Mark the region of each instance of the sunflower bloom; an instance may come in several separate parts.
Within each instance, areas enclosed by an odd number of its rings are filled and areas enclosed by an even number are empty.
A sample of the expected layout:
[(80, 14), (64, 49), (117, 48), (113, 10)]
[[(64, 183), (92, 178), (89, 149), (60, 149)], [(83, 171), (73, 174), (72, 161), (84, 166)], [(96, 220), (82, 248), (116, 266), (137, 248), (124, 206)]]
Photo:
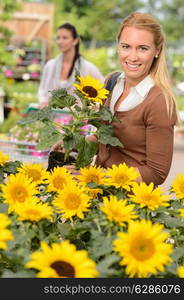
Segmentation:
[(80, 169), (81, 176), (80, 174), (79, 176), (78, 174), (77, 179), (79, 179), (80, 183), (84, 185), (87, 185), (88, 183), (103, 184), (105, 183), (105, 181), (104, 179), (106, 174), (103, 172), (103, 168), (95, 166), (90, 166), (89, 168), (85, 167)]
[(139, 176), (134, 167), (129, 167), (124, 163), (122, 164), (117, 165), (119, 166), (113, 165), (112, 166), (112, 167), (107, 169), (106, 174), (109, 178), (106, 179), (106, 184), (115, 186), (117, 188), (122, 188), (128, 191), (130, 191), (130, 186), (132, 186), (132, 184), (138, 177)]
[(90, 197), (90, 198), (94, 199), (98, 197), (99, 194), (103, 195), (101, 194), (103, 194), (103, 190), (98, 188), (93, 189), (95, 188), (90, 188), (86, 187), (85, 189), (87, 193)]
[(133, 196), (131, 193), (129, 196), (131, 201), (132, 201), (139, 204), (141, 208), (143, 207), (147, 207), (151, 210), (154, 210), (162, 206), (166, 206), (165, 207), (169, 206), (169, 203), (167, 202), (169, 199), (169, 195), (163, 195), (161, 188), (155, 188), (154, 190), (154, 186), (151, 182), (148, 186), (146, 183), (142, 182), (140, 184), (136, 183), (134, 183), (132, 190)]
[(71, 176), (71, 172), (67, 171), (68, 170), (64, 167), (57, 167), (49, 173), (49, 171), (47, 175), (47, 180), (44, 182), (49, 184), (47, 188), (48, 192), (58, 192), (62, 190), (64, 186), (64, 185), (68, 184), (72, 184), (73, 182), (73, 177)]
[(127, 200), (118, 200), (115, 195), (110, 195), (110, 199), (109, 199), (106, 197), (103, 198), (103, 206), (99, 209), (104, 212), (109, 220), (117, 223), (121, 226), (125, 226), (127, 222), (138, 217), (135, 213), (134, 209), (135, 205), (127, 205)]
[(178, 209), (178, 212), (180, 213), (179, 216), (183, 218), (184, 218), (184, 209)]
[(118, 232), (118, 239), (113, 242), (114, 246), (114, 250), (117, 251), (122, 258), (120, 264), (126, 266), (125, 270), (129, 277), (147, 277), (151, 274), (156, 275), (158, 271), (163, 272), (164, 270), (164, 265), (170, 263), (172, 260), (170, 256), (169, 256), (172, 252), (173, 246), (165, 242), (168, 237), (168, 233), (163, 231), (164, 227), (160, 224), (152, 224), (151, 221), (147, 221), (143, 219), (144, 220), (138, 221), (131, 221), (129, 224), (127, 233)]
[(177, 273), (180, 278), (184, 278), (184, 266), (181, 266), (177, 268)]
[[(105, 173), (103, 172), (103, 168), (95, 166), (90, 166), (89, 168), (85, 167), (80, 169), (80, 173), (82, 174), (75, 177), (79, 180), (79, 184), (86, 186), (89, 183), (94, 183), (99, 185), (101, 184), (105, 184)], [(89, 195), (93, 197), (91, 198), (96, 198), (98, 194), (103, 194), (103, 190), (102, 189), (96, 188), (95, 189), (86, 187), (86, 189)]]
[(8, 204), (9, 205), (8, 212), (9, 213), (11, 213), (14, 209), (16, 204), (18, 203), (22, 203), (30, 199), (35, 196), (38, 192), (35, 183), (32, 182), (30, 178), (29, 178), (23, 174), (17, 173), (16, 175), (12, 174), (8, 177), (8, 181), (4, 184), (0, 185), (2, 190), (2, 197), (4, 198), (4, 202)]
[(83, 77), (78, 76), (80, 83), (81, 84), (74, 84), (74, 87), (78, 90), (88, 99), (101, 104), (104, 102), (102, 100), (107, 98), (107, 96), (109, 93), (109, 91), (105, 89), (103, 84), (100, 83), (100, 80), (94, 78), (89, 75), (88, 74), (85, 78)]
[(37, 275), (37, 277), (42, 278), (93, 278), (98, 277), (98, 273), (96, 269), (96, 265), (94, 261), (89, 258), (86, 250), (76, 250), (76, 247), (67, 240), (60, 243), (61, 244), (53, 243), (49, 247), (45, 242), (41, 242), (41, 251), (35, 251), (31, 256), (31, 260), (24, 266), (29, 268), (33, 268), (41, 271)]
[(20, 205), (21, 204), (17, 204), (15, 207), (15, 211), (18, 215), (19, 217), (17, 218), (21, 221), (25, 221), (26, 220), (31, 221), (35, 221), (37, 222), (43, 219), (47, 219), (51, 221), (52, 221), (53, 209), (46, 203), (38, 202), (38, 200), (36, 199), (32, 199), (28, 201), (27, 201)]
[(73, 185), (65, 185), (62, 191), (60, 191), (56, 198), (53, 201), (53, 205), (57, 208), (59, 212), (63, 214), (63, 216), (61, 217), (68, 219), (68, 218), (72, 220), (72, 217), (76, 215), (80, 218), (82, 219), (84, 218), (84, 214), (83, 213), (89, 211), (88, 207), (90, 206), (90, 201), (89, 203), (90, 198), (85, 189), (86, 188), (81, 187), (76, 184), (71, 184)]
[(47, 173), (48, 173), (45, 169), (43, 163), (23, 163), (23, 165), (19, 168), (17, 170), (18, 172), (28, 176), (28, 178), (29, 178), (38, 185), (39, 184), (43, 183), (44, 179), (47, 177)]
[(178, 174), (176, 178), (172, 184), (171, 187), (171, 191), (175, 193), (177, 198), (180, 199), (184, 199), (184, 174)]
[(11, 160), (10, 159), (10, 158), (8, 154), (3, 154), (0, 150), (0, 165), (2, 165)]
[(11, 223), (8, 218), (4, 213), (0, 213), (0, 249), (6, 250), (7, 248), (6, 242), (12, 240), (13, 240), (13, 236), (10, 230), (9, 231), (6, 227)]

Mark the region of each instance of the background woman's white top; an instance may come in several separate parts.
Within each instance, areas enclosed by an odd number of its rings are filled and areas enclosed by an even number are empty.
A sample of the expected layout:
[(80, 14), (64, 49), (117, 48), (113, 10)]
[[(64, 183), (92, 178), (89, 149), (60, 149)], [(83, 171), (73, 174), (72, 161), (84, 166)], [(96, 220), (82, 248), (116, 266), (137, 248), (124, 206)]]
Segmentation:
[(71, 94), (73, 90), (73, 84), (75, 81), (75, 75), (77, 69), (79, 71), (81, 76), (84, 77), (89, 74), (91, 76), (95, 78), (100, 80), (103, 84), (104, 80), (103, 76), (95, 65), (81, 57), (76, 60), (73, 72), (66, 82), (63, 84), (60, 77), (63, 59), (63, 54), (61, 54), (57, 56), (57, 57), (50, 60), (46, 63), (43, 69), (40, 84), (38, 91), (38, 99), (39, 103), (48, 102), (51, 97), (51, 93), (49, 91), (63, 87), (67, 89), (67, 91)]

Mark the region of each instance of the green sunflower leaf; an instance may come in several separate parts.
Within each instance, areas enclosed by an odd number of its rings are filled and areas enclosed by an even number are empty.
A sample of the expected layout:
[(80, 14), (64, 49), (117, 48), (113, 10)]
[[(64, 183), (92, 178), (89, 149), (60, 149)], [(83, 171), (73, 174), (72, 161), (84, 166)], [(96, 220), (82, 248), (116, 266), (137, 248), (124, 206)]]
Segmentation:
[(112, 132), (113, 130), (111, 125), (102, 125), (99, 129), (97, 135), (98, 135), (98, 139), (100, 143), (107, 145), (108, 144), (113, 146), (117, 146), (124, 147), (122, 143), (120, 142), (118, 138), (112, 136)]

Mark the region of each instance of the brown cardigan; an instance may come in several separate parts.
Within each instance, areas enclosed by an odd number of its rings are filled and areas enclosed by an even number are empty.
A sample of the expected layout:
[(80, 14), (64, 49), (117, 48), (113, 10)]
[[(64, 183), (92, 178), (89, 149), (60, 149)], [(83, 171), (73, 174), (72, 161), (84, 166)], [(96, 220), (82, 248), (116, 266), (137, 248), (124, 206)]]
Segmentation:
[[(122, 121), (113, 123), (114, 136), (118, 137), (124, 146), (124, 148), (119, 147), (107, 146), (100, 144), (99, 148), (99, 152), (96, 160), (96, 164), (106, 168), (110, 167), (114, 164), (117, 165), (124, 162), (129, 166), (137, 167), (139, 170), (143, 180), (148, 184), (152, 182), (156, 185), (162, 184), (165, 180), (169, 172), (172, 160), (173, 150), (173, 140), (174, 126), (176, 122), (176, 113), (173, 113), (171, 120), (168, 116), (165, 98), (162, 91), (158, 87), (154, 86), (149, 92), (144, 101), (129, 111), (115, 112), (115, 116)], [(109, 106), (109, 99), (104, 105)]]

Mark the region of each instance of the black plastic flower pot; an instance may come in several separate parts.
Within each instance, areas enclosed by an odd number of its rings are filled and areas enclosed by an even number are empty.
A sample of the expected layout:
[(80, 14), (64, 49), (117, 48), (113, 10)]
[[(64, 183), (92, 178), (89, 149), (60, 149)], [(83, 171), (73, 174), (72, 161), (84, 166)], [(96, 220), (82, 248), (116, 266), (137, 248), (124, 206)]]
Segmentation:
[(50, 153), (48, 159), (48, 164), (47, 171), (52, 171), (54, 168), (59, 166), (60, 167), (65, 166), (63, 165), (68, 165), (72, 164), (76, 162), (76, 160), (73, 156), (69, 156), (69, 158), (67, 158), (64, 162), (64, 154), (63, 152), (53, 151), (51, 152)]

